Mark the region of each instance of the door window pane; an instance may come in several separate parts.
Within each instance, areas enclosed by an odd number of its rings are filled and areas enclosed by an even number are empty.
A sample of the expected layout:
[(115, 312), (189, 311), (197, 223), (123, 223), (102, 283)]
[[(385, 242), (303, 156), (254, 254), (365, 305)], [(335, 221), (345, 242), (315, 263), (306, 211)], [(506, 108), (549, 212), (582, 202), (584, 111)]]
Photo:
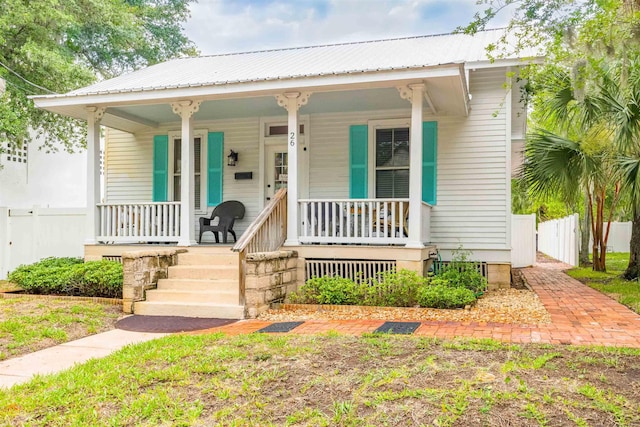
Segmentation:
[(274, 154), (274, 179), (275, 177), (274, 190), (276, 191), (287, 186), (288, 178), (288, 152), (278, 152)]

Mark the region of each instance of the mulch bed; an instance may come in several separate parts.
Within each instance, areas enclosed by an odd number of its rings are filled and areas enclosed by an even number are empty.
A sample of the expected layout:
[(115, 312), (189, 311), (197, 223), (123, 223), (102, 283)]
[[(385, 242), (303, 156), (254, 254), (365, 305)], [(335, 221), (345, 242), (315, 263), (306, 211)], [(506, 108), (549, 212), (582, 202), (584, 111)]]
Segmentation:
[(154, 316), (132, 315), (119, 320), (116, 324), (116, 328), (129, 331), (142, 332), (165, 333), (172, 333), (192, 331), (213, 328), (223, 326), (237, 321), (238, 320), (226, 319), (204, 318), (195, 318), (175, 316)]
[(394, 321), (434, 321), (475, 322), (536, 325), (541, 324), (549, 324), (551, 320), (550, 316), (536, 294), (525, 287), (525, 290), (513, 289), (507, 289), (487, 292), (475, 304), (467, 309), (448, 309), (380, 307), (298, 304), (281, 304), (279, 309), (272, 309), (258, 315), (259, 320), (279, 322), (292, 321), (321, 320), (361, 320), (359, 319)]

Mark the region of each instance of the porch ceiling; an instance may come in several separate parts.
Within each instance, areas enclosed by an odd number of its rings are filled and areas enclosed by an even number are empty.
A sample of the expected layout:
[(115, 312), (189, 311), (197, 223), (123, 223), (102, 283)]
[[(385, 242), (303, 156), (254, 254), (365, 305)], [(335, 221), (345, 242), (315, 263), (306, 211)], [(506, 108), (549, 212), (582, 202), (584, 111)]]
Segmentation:
[[(310, 114), (355, 111), (365, 111), (389, 109), (410, 109), (411, 103), (401, 98), (396, 87), (389, 87), (317, 92), (313, 92), (307, 105), (301, 107), (300, 114)], [(164, 124), (179, 123), (179, 117), (173, 112), (169, 102), (164, 103), (119, 105), (115, 106), (104, 105), (108, 108), (101, 122), (105, 126), (134, 133), (154, 128)], [(278, 105), (274, 95), (204, 100), (194, 117), (195, 121), (249, 117), (272, 116), (286, 116), (286, 111)], [(429, 110), (435, 114), (447, 114), (462, 115), (466, 114), (466, 83), (463, 83), (463, 75), (455, 75), (436, 77), (425, 80), (428, 98), (425, 102), (425, 111)], [(47, 108), (48, 110), (83, 120), (86, 116), (86, 105), (65, 105)]]

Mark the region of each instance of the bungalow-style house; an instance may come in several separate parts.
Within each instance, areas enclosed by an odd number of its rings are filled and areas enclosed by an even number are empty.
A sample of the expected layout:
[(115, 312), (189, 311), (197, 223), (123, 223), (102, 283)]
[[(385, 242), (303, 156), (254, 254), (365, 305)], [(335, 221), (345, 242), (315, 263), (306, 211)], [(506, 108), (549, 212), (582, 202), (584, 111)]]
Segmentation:
[[(253, 316), (308, 277), (323, 274), (368, 275), (387, 268), (408, 268), (422, 273), (436, 255), (446, 262), (459, 247), (472, 252), (492, 286), (509, 286), (511, 254), (510, 206), (511, 140), (521, 140), (526, 117), (514, 76), (524, 61), (517, 57), (488, 60), (485, 47), (499, 39), (504, 30), (491, 30), (474, 35), (452, 34), (175, 59), (67, 93), (34, 97), (39, 108), (88, 121), (88, 222), (85, 255), (87, 259), (117, 256), (166, 256), (168, 249), (183, 249), (168, 262), (167, 278), (159, 279), (157, 289), (129, 294), (125, 283), (126, 310), (144, 314), (231, 317)], [(208, 217), (216, 206), (231, 199), (242, 202), (246, 213), (234, 223), (239, 242), (216, 245), (209, 231), (198, 244), (200, 217)], [(105, 126), (105, 201), (99, 202), (99, 126)], [(150, 275), (139, 270), (134, 281)]]

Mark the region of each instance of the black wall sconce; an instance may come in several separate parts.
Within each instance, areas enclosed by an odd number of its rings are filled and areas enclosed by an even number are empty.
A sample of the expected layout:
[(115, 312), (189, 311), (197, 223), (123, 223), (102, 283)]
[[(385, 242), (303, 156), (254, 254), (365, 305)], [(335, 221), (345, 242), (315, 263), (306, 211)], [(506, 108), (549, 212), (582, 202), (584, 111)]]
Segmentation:
[(228, 160), (228, 161), (227, 165), (230, 166), (236, 166), (236, 165), (238, 161), (238, 153), (233, 151), (234, 150), (230, 150), (230, 154), (227, 156)]

